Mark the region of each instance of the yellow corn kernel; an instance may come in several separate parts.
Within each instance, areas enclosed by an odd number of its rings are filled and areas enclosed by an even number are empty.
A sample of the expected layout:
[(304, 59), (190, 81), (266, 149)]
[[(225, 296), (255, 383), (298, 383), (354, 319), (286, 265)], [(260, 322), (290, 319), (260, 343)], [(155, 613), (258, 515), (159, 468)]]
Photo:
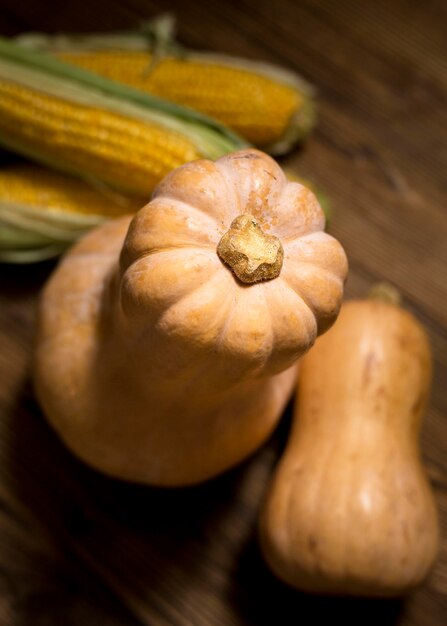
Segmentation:
[(3, 143), (48, 164), (97, 180), (128, 192), (148, 197), (157, 183), (172, 169), (201, 156), (193, 142), (179, 132), (150, 121), (143, 121), (110, 111), (68, 100), (17, 84), (9, 80), (0, 79), (0, 136)]
[(106, 218), (112, 218), (135, 212), (144, 205), (145, 199), (134, 196), (125, 196), (99, 191), (87, 183), (71, 176), (31, 164), (15, 164), (0, 170), (0, 207), (10, 207), (12, 211), (18, 205), (23, 208), (29, 209), (28, 215), (35, 215), (67, 214), (100, 216)]
[(151, 64), (153, 58), (148, 52), (99, 50), (92, 52), (57, 52), (59, 59), (113, 80), (195, 109), (218, 120), (255, 145), (262, 147), (272, 145), (281, 140), (295, 115), (305, 106), (305, 97), (296, 89), (272, 78), (238, 66), (200, 59), (165, 57)]

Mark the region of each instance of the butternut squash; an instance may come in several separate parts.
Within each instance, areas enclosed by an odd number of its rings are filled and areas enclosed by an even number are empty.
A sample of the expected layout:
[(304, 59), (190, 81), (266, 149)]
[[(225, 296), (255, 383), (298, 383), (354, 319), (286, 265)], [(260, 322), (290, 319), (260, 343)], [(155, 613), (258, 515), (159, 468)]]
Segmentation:
[(438, 525), (435, 502), (421, 463), (418, 442), (421, 419), (429, 393), (431, 366), (429, 345), (423, 328), (410, 314), (395, 304), (369, 299), (348, 302), (343, 306), (336, 324), (302, 360), (295, 413), (290, 439), (271, 486), (260, 517), (260, 536), (263, 553), (272, 570), (284, 581), (297, 588), (312, 592), (374, 596), (400, 595), (422, 582), (435, 558), (438, 545)]
[(36, 392), (46, 416), (68, 446), (84, 461), (112, 476), (157, 485), (177, 486), (201, 482), (231, 467), (253, 452), (271, 434), (294, 387), (297, 361), (337, 317), (348, 263), (339, 242), (324, 232), (324, 216), (313, 194), (299, 183), (288, 182), (280, 167), (268, 156), (256, 150), (243, 150), (213, 162), (205, 160), (188, 163), (169, 174), (159, 185), (151, 202), (134, 216), (110, 222), (90, 233), (65, 256), (44, 290), (40, 304), (34, 372)]

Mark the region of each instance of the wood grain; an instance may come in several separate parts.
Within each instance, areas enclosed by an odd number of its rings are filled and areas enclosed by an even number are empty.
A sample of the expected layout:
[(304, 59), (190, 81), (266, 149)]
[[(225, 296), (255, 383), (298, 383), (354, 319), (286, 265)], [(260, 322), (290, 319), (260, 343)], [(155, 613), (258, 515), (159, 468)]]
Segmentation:
[(423, 432), (423, 454), (439, 503), (443, 534), (441, 556), (427, 583), (408, 599), (384, 602), (313, 597), (290, 590), (274, 579), (260, 559), (256, 537), (256, 517), (269, 477), (287, 438), (288, 416), (267, 446), (241, 467), (199, 488), (180, 490), (157, 490), (116, 482), (95, 473), (71, 457), (46, 424), (34, 400), (29, 378), (35, 306), (40, 288), (51, 271), (52, 262), (30, 267), (0, 266), (0, 623), (5, 626), (76, 625), (262, 625), (303, 623), (303, 615), (311, 615), (314, 624), (340, 620), (345, 624), (396, 624), (408, 626), (440, 626), (447, 623), (447, 221), (445, 204), (447, 159), (447, 5), (441, 0), (424, 2), (394, 0), (359, 3), (354, 0), (324, 1), (255, 0), (221, 1), (101, 0), (85, 4), (32, 0), (22, 3), (0, 0), (0, 33), (9, 35), (26, 30), (97, 30), (129, 27), (168, 8), (178, 14), (180, 38), (186, 45), (272, 61), (294, 68), (317, 86), (319, 94), (319, 126), (304, 148), (283, 161), (322, 186), (331, 198), (334, 216), (330, 229), (346, 247), (351, 266), (347, 296), (363, 295), (374, 281), (388, 279), (401, 290), (406, 306), (425, 324), (431, 339), (435, 365), (432, 399)]

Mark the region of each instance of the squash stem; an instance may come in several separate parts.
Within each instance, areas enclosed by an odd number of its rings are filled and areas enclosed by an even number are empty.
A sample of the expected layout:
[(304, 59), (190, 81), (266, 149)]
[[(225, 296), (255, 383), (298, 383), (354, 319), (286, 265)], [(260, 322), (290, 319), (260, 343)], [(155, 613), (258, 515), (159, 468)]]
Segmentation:
[(229, 229), (222, 237), (217, 248), (217, 252), (222, 261), (228, 265), (240, 281), (244, 283), (253, 283), (276, 278), (280, 273), (282, 267), (284, 254), (282, 245), (278, 237), (271, 235), (266, 235), (259, 224), (253, 216), (247, 214), (243, 214), (234, 219)]

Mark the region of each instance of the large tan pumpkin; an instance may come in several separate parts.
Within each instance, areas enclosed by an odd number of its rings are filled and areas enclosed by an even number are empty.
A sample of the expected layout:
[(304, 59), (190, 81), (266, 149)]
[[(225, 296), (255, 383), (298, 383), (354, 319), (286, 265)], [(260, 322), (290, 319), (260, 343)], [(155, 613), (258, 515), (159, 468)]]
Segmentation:
[(347, 267), (345, 255), (339, 243), (323, 231), (325, 218), (313, 194), (300, 184), (288, 182), (278, 164), (260, 151), (244, 150), (215, 161), (197, 161), (178, 168), (163, 180), (150, 203), (135, 216), (111, 222), (90, 233), (65, 256), (44, 290), (40, 307), (35, 360), (36, 392), (47, 417), (69, 447), (85, 461), (112, 476), (159, 485), (184, 485), (200, 482), (228, 469), (255, 450), (270, 435), (292, 391), (298, 358), (310, 348), (318, 334), (330, 326), (338, 314)]

